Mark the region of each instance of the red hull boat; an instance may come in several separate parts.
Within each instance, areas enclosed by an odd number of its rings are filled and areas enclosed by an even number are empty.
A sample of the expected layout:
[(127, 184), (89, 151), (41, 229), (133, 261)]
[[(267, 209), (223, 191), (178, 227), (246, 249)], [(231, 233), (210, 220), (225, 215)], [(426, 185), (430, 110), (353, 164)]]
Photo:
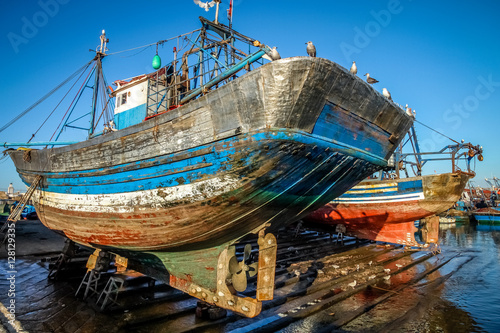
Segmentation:
[(395, 243), (412, 246), (419, 246), (437, 241), (437, 236), (428, 227), (420, 230), (416, 227), (414, 221), (438, 214), (450, 208), (459, 199), (471, 174), (463, 173), (447, 173), (443, 174), (420, 176), (401, 179), (375, 180), (364, 181), (343, 195), (310, 214), (305, 220), (309, 222), (330, 225), (345, 225), (347, 234), (369, 240)]

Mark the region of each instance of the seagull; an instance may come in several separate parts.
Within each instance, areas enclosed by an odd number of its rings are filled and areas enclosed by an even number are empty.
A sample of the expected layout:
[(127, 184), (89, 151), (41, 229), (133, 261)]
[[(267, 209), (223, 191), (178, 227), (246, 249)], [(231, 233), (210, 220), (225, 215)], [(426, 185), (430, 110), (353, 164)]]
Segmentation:
[(357, 67), (355, 62), (354, 60), (350, 69), (350, 73), (355, 74), (357, 74)]
[(307, 48), (306, 48), (308, 55), (312, 57), (316, 57), (316, 49), (312, 42), (310, 41), (305, 44), (307, 44)]
[(367, 264), (370, 266), (371, 266), (373, 262), (371, 261)]
[(384, 272), (388, 274), (389, 274), (391, 270), (389, 269), (384, 269)]
[(205, 2), (203, 2), (199, 0), (193, 0), (195, 4), (199, 5), (200, 7), (205, 9), (208, 13), (209, 9), (215, 5), (215, 1)]
[(355, 279), (353, 282), (348, 284), (348, 286), (349, 286), (353, 288), (355, 288), (355, 287), (357, 283), (357, 282)]
[(410, 116), (412, 115), (411, 107), (410, 109), (407, 103), (406, 105), (405, 108), (406, 113)]
[(376, 277), (376, 275), (372, 275), (367, 278), (370, 280), (377, 278)]
[(358, 263), (356, 266), (356, 271), (359, 271), (360, 267), (360, 266)]
[(379, 82), (379, 81), (369, 76), (371, 75), (369, 73), (365, 73), (367, 74), (363, 75), (367, 77), (366, 80), (369, 84), (373, 84)]
[(390, 92), (385, 88), (383, 88), (383, 96), (387, 98), (392, 101), (392, 98)]
[(404, 266), (400, 264), (396, 264), (396, 267), (400, 268)]
[(276, 60), (282, 59), (281, 58), (281, 57), (277, 50), (277, 47), (273, 47), (271, 50), (270, 55), (273, 61)]

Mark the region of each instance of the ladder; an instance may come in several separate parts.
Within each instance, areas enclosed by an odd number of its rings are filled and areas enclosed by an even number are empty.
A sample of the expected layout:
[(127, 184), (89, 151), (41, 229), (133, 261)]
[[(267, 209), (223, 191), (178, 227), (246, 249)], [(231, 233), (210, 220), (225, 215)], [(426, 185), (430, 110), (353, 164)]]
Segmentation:
[(10, 214), (7, 220), (7, 222), (15, 222), (20, 219), (19, 218), (27, 203), (30, 199), (42, 178), (42, 176), (41, 175), (37, 175), (29, 188), (18, 204)]
[[(22, 212), (24, 208), (36, 189), (42, 178), (42, 175), (37, 175), (29, 188), (18, 204), (10, 214), (7, 220), (4, 224), (0, 230), (0, 234), (3, 233), (7, 226), (11, 227), (13, 225), (8, 223), (11, 222), (15, 223), (19, 219)], [(7, 241), (8, 232), (6, 232), (3, 238), (2, 245)]]
[(96, 303), (97, 307), (102, 298), (102, 304), (100, 308), (102, 312), (106, 307), (109, 301), (118, 306), (117, 299), (119, 294), (124, 288), (125, 280), (124, 276), (111, 276), (108, 281), (104, 289), (99, 296)]
[(82, 299), (86, 299), (89, 294), (90, 291), (92, 295), (95, 294), (99, 294), (98, 289), (98, 283), (100, 279), (102, 273), (94, 269), (89, 269), (86, 273), (77, 290), (74, 296), (78, 296), (79, 293), (83, 286), (84, 294)]

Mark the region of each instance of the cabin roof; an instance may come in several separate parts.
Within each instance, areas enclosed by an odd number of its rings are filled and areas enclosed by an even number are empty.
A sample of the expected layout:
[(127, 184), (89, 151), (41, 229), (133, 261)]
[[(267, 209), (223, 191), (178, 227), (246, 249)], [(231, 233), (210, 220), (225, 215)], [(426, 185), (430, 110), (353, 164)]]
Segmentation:
[(130, 87), (140, 83), (148, 79), (157, 75), (161, 75), (165, 74), (167, 68), (163, 67), (158, 70), (154, 72), (147, 74), (143, 74), (133, 77), (129, 79), (121, 80), (117, 80), (112, 83), (116, 86), (117, 86), (116, 90), (114, 91), (112, 95), (114, 96), (119, 92), (123, 90)]

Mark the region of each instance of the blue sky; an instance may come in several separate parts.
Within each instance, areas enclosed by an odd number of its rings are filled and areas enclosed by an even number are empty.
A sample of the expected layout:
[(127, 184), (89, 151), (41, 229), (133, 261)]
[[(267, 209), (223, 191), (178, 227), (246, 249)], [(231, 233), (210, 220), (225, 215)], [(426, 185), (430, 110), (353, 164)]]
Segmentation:
[[(282, 57), (305, 55), (305, 42), (312, 40), (317, 48), (317, 55), (334, 61), (347, 68), (356, 60), (360, 76), (367, 72), (380, 81), (374, 88), (381, 92), (383, 87), (387, 87), (396, 103), (409, 105), (416, 110), (418, 120), (456, 140), (463, 140), (484, 146), (484, 161), (476, 164), (476, 182), (485, 186), (484, 177), (500, 176), (498, 168), (500, 157), (496, 136), (500, 131), (500, 19), (500, 1), (419, 1), (415, 0), (367, 1), (264, 1), (234, 0), (234, 28), (270, 46), (277, 46)], [(198, 15), (213, 19), (216, 11), (205, 12), (191, 1), (126, 1), (27, 0), (2, 2), (0, 18), (1, 117), (3, 124), (24, 110), (88, 61), (99, 42), (100, 31), (104, 28), (110, 41), (108, 45), (110, 53), (152, 43), (199, 28)], [(105, 73), (109, 82), (152, 71), (151, 62), (156, 50), (152, 47), (107, 57), (104, 61)], [(59, 100), (54, 98), (46, 101), (0, 135), (0, 142), (26, 142)], [(416, 128), (423, 150), (436, 150), (452, 142), (417, 124)], [(11, 161), (5, 158), (0, 163), (0, 190), (5, 190), (11, 181), (18, 190), (24, 188)], [(61, 113), (53, 117), (38, 133), (34, 141), (47, 141), (62, 118)], [(171, 61), (173, 44), (168, 43), (158, 49), (164, 63)], [(450, 164), (429, 164), (424, 173), (449, 172)], [(72, 139), (82, 135), (65, 132), (63, 138)], [(223, 0), (221, 7), (224, 14), (230, 0)], [(90, 100), (84, 100), (82, 105), (90, 110)], [(222, 23), (228, 23), (223, 14)]]

